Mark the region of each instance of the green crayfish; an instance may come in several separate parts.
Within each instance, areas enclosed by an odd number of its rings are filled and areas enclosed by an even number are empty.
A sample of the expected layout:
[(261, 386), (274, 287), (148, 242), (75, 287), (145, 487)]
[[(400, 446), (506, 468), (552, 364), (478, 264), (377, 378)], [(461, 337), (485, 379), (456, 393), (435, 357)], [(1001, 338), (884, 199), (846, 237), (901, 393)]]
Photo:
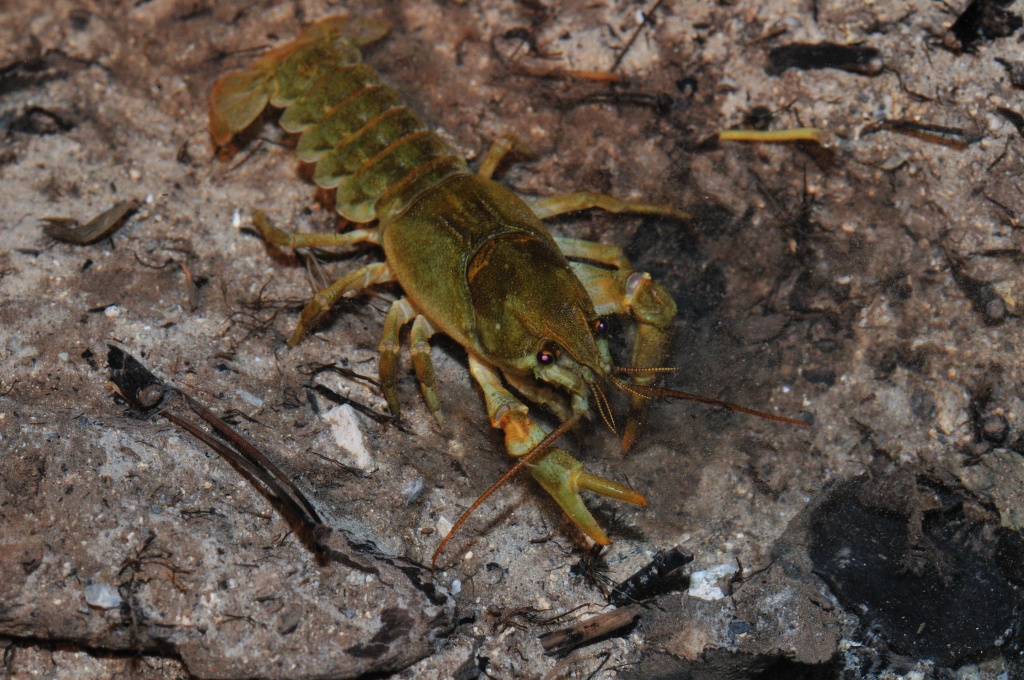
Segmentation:
[[(302, 161), (315, 164), (313, 180), (321, 187), (336, 190), (336, 210), (350, 221), (370, 226), (336, 234), (288, 233), (275, 228), (261, 212), (253, 220), (265, 241), (284, 247), (341, 247), (368, 243), (382, 248), (385, 260), (355, 270), (321, 291), (305, 306), (289, 344), (296, 345), (338, 299), (380, 284), (397, 284), (404, 294), (389, 307), (380, 346), (379, 381), (393, 415), (399, 415), (396, 380), (400, 330), (411, 321), (411, 357), (428, 409), (441, 421), (428, 340), (436, 333), (445, 333), (466, 349), (471, 373), (482, 389), (492, 426), (504, 431), (506, 448), (519, 461), (501, 481), (525, 466), (583, 532), (600, 545), (611, 542), (581, 500), (581, 489), (645, 507), (645, 497), (624, 485), (584, 472), (582, 463), (553, 443), (594, 408), (614, 431), (614, 421), (603, 388), (612, 384), (632, 395), (622, 446), (631, 446), (651, 396), (691, 396), (651, 385), (667, 355), (676, 306), (668, 292), (645, 272), (636, 271), (618, 246), (553, 236), (540, 220), (589, 208), (687, 218), (686, 214), (669, 207), (634, 203), (590, 192), (570, 193), (527, 202), (490, 178), (500, 162), (517, 144), (511, 136), (500, 139), (485, 156), (474, 174), (463, 158), (425, 125), (360, 57), (359, 49), (385, 36), (387, 25), (335, 16), (311, 24), (293, 41), (269, 51), (248, 68), (223, 75), (212, 91), (209, 124), (214, 141), (223, 146), (254, 122), (268, 105), (284, 109), (279, 125), (298, 136), (296, 152)], [(628, 317), (638, 326), (630, 367), (614, 366), (605, 335), (610, 314)], [(530, 418), (524, 400), (546, 406), (562, 423), (550, 435)], [(698, 400), (750, 412), (713, 399)], [(450, 531), (447, 541), (473, 508)]]

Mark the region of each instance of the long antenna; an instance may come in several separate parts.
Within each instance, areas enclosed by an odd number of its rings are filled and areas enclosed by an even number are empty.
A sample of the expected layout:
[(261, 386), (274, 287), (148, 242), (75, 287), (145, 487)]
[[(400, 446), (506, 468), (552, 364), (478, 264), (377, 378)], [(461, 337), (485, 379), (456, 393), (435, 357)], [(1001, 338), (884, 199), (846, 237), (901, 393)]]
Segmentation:
[(553, 443), (579, 422), (584, 412), (578, 412), (571, 416), (550, 433), (529, 452), (518, 459), (515, 465), (485, 491), (459, 518), (449, 531), (433, 554), (431, 561), (431, 570), (435, 571), (437, 560), (445, 547), (459, 529), (477, 508), (485, 502), (493, 493), (507, 482), (524, 467), (528, 465), (542, 453), (548, 450)]
[(738, 412), (756, 416), (777, 422), (781, 422), (801, 427), (807, 428), (811, 425), (805, 421), (777, 415), (753, 409), (736, 404), (672, 389), (641, 385), (628, 384), (612, 376), (612, 380), (619, 388), (631, 394), (645, 398), (664, 397), (682, 399), (715, 406)]

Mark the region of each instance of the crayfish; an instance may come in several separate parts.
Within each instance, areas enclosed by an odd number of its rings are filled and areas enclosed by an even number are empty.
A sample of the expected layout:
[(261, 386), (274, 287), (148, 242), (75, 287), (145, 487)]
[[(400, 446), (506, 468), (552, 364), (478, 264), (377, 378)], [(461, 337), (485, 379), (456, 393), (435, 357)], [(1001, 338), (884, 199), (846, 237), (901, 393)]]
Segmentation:
[[(645, 496), (620, 483), (584, 472), (583, 464), (553, 443), (594, 409), (614, 432), (615, 424), (604, 389), (612, 385), (631, 395), (622, 447), (631, 446), (652, 396), (686, 397), (787, 422), (803, 423), (652, 385), (668, 353), (676, 305), (665, 288), (632, 266), (619, 247), (552, 235), (541, 220), (589, 208), (687, 218), (687, 214), (670, 207), (629, 202), (590, 192), (569, 193), (528, 202), (491, 178), (500, 161), (519, 144), (511, 136), (498, 140), (472, 173), (463, 158), (421, 121), (360, 57), (359, 48), (381, 39), (388, 31), (387, 24), (333, 16), (306, 27), (295, 40), (271, 50), (246, 69), (225, 74), (212, 89), (209, 127), (216, 144), (224, 145), (255, 122), (267, 105), (284, 109), (279, 125), (298, 136), (296, 151), (301, 161), (315, 164), (313, 179), (322, 188), (336, 190), (336, 210), (346, 219), (366, 226), (337, 234), (288, 233), (273, 226), (263, 213), (256, 211), (253, 221), (264, 241), (283, 247), (344, 247), (363, 243), (381, 247), (385, 260), (356, 269), (314, 295), (303, 311), (288, 344), (297, 345), (337, 300), (382, 284), (397, 284), (403, 293), (388, 310), (379, 347), (379, 382), (392, 414), (399, 415), (396, 379), (400, 329), (411, 323), (411, 359), (428, 409), (440, 423), (442, 417), (430, 355), (430, 337), (444, 333), (465, 349), (471, 374), (482, 389), (492, 427), (503, 429), (507, 451), (519, 461), (463, 515), (435, 553), (434, 559), (475, 506), (524, 466), (583, 532), (600, 545), (611, 543), (580, 497), (581, 489), (645, 507)], [(629, 367), (613, 364), (606, 335), (612, 314), (630, 318), (638, 328)], [(530, 418), (525, 401), (546, 406), (562, 423), (549, 434)]]

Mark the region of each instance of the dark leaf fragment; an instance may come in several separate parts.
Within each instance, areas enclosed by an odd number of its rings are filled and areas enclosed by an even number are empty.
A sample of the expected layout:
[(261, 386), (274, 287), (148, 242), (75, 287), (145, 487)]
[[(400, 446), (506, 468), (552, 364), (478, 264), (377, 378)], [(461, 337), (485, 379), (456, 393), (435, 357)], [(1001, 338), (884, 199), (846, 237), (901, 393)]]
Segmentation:
[(834, 68), (864, 75), (877, 75), (884, 68), (880, 52), (875, 48), (858, 45), (842, 45), (831, 43), (817, 43), (813, 44), (795, 43), (774, 48), (769, 54), (769, 64), (767, 71), (773, 75), (778, 75), (790, 68), (809, 70)]

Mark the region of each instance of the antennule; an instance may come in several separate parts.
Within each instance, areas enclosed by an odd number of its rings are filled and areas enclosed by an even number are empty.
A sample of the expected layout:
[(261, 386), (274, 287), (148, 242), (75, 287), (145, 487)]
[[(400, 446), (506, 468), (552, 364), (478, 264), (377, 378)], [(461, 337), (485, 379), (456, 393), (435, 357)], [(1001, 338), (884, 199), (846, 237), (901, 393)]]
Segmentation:
[(609, 403), (605, 394), (599, 385), (595, 384), (591, 386), (595, 397), (595, 401), (602, 419), (613, 434), (617, 435), (614, 417)]
[(634, 374), (666, 373), (673, 372), (680, 370), (680, 367), (630, 367), (614, 366), (613, 368), (614, 372), (633, 375)]

